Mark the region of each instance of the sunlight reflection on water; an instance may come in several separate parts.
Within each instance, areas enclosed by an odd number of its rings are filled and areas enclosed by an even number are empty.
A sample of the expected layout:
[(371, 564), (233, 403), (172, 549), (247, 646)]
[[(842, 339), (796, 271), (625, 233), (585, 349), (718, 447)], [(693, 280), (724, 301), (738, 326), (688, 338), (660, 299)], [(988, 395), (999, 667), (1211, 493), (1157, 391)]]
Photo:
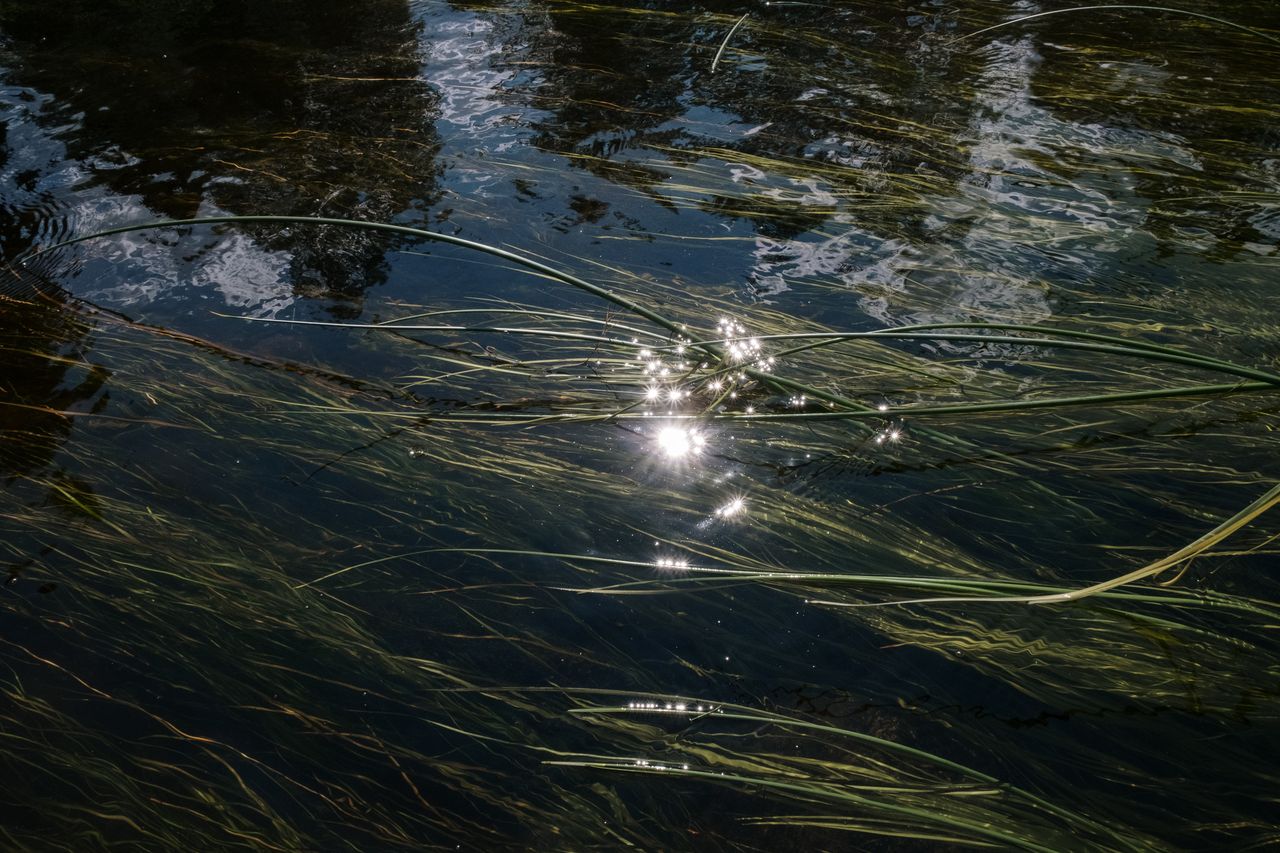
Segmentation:
[(660, 453), (668, 459), (673, 460), (682, 460), (690, 458), (702, 452), (706, 444), (706, 440), (700, 431), (693, 428), (671, 425), (660, 428), (655, 437), (655, 442)]

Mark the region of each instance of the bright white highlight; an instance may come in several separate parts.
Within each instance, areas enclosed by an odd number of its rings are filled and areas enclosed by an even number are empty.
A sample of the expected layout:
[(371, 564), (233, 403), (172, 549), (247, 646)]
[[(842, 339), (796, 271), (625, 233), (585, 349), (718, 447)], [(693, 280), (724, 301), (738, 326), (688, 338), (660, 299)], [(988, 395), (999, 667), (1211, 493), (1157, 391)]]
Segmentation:
[(699, 452), (705, 444), (705, 439), (696, 431), (676, 426), (668, 426), (661, 429), (657, 434), (656, 439), (658, 447), (664, 455), (671, 459), (679, 459), (686, 458)]
[(745, 499), (739, 497), (735, 497), (715, 511), (717, 515), (723, 518), (730, 518), (738, 515), (744, 511), (746, 507)]

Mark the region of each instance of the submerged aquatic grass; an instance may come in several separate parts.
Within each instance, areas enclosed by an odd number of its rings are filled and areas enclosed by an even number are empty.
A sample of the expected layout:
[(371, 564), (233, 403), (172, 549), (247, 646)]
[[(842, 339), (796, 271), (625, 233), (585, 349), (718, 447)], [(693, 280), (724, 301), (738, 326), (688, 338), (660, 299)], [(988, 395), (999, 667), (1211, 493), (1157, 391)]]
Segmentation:
[[(694, 319), (665, 315), (619, 293), (510, 250), (450, 238), (443, 241), (513, 261), (547, 280), (568, 285), (633, 313), (626, 324), (585, 311), (555, 311), (498, 303), (491, 307), (429, 310), (374, 323), (252, 318), (248, 321), (345, 330), (351, 333), (394, 333), (408, 346), (421, 346), (410, 334), (467, 338), (514, 337), (547, 349), (543, 358), (505, 356), (495, 360), (484, 349), (467, 347), (426, 355), (445, 364), (444, 372), (405, 377), (404, 391), (444, 385), (479, 395), (483, 402), (454, 404), (441, 411), (423, 410), (407, 396), (408, 407), (382, 408), (295, 401), (275, 410), (276, 416), (341, 414), (361, 420), (391, 417), (425, 425), (555, 427), (639, 423), (658, 457), (683, 458), (695, 440), (681, 423), (739, 423), (760, 430), (869, 421), (866, 449), (900, 442), (909, 431), (914, 452), (931, 442), (943, 453), (973, 453), (973, 460), (1009, 475), (1023, 463), (1003, 453), (988, 453), (969, 434), (991, 429), (984, 420), (957, 429), (964, 418), (1072, 406), (1155, 402), (1191, 395), (1210, 398), (1244, 391), (1265, 392), (1280, 386), (1280, 378), (1270, 372), (1136, 338), (1081, 330), (1002, 323), (924, 324), (864, 332), (747, 330), (740, 322), (721, 316), (715, 335), (699, 330)], [(941, 364), (884, 345), (892, 341), (926, 341), (943, 344), (1015, 347), (1002, 353), (1003, 363), (1060, 372), (1062, 367), (1041, 360), (1055, 351), (1113, 355), (1238, 377), (1235, 383), (1001, 400), (945, 402), (956, 390), (997, 395), (1009, 384), (1003, 370), (992, 372), (988, 389), (967, 370), (960, 380), (955, 360)], [(1167, 558), (1079, 590), (990, 598), (988, 593), (1019, 583), (974, 565), (966, 579), (940, 575), (935, 581), (952, 595), (902, 600), (907, 604), (1004, 603), (1066, 603), (1156, 575), (1207, 551), (1277, 502), (1276, 487), (1200, 539)], [(719, 581), (800, 583), (813, 590), (825, 581), (842, 583), (840, 574), (757, 566), (753, 569), (720, 570)], [(220, 217), (211, 219), (139, 224), (74, 238), (52, 249), (131, 231), (213, 224), (308, 223), (303, 217)], [(908, 405), (870, 404), (865, 393), (834, 388), (829, 376), (854, 383), (870, 364), (876, 388), (895, 387), (897, 397), (909, 390), (917, 402)], [(297, 586), (305, 587), (382, 564), (445, 552), (432, 549), (365, 560), (324, 574)], [(412, 320), (458, 315), (513, 316), (537, 323), (533, 326), (421, 323)], [(436, 235), (405, 227), (327, 219), (310, 223), (374, 229), (433, 241)], [(849, 576), (856, 583), (902, 587), (927, 586), (930, 580), (890, 573), (877, 579), (869, 575)], [(921, 416), (962, 418), (945, 432), (902, 425)], [(1141, 589), (1125, 599), (1155, 605), (1179, 599)], [(830, 530), (825, 548), (850, 539), (851, 531)], [(634, 584), (622, 583), (593, 590), (612, 593), (637, 592)], [(1000, 434), (1017, 433), (1016, 421), (999, 425)], [(709, 441), (700, 431), (695, 438), (700, 453)], [(509, 552), (571, 560), (568, 555)], [(1095, 384), (1104, 371), (1089, 365)], [(1116, 367), (1117, 379), (1130, 376), (1128, 369)], [(848, 605), (808, 596), (814, 603)], [(852, 353), (835, 347), (859, 345)], [(923, 396), (941, 393), (940, 403)], [(656, 329), (634, 325), (648, 320)]]
[[(31, 788), (6, 800), (5, 844), (48, 849), (51, 825), (69, 849), (153, 844), (263, 849), (456, 847), (767, 849), (869, 843), (1045, 849), (1245, 846), (1274, 838), (1276, 773), (1256, 748), (1278, 720), (1273, 518), (1276, 328), (1264, 319), (1271, 257), (1245, 242), (1270, 225), (1257, 167), (1266, 145), (1231, 139), (1234, 123), (1274, 113), (1237, 80), (1197, 91), (1194, 141), (1159, 120), (1175, 107), (1112, 91), (1089, 50), (1039, 51), (1047, 69), (1022, 91), (1016, 69), (1032, 52), (990, 47), (980, 69), (933, 37), (867, 38), (889, 13), (876, 5), (770, 4), (751, 13), (752, 62), (710, 77), (704, 71), (732, 16), (569, 2), (554, 9), (555, 39), (526, 39), (527, 10), (484, 8), (493, 71), (521, 70), (491, 103), (515, 103), (547, 43), (568, 56), (528, 97), (541, 110), (597, 114), (586, 142), (558, 117), (544, 117), (555, 158), (486, 149), (483, 169), (550, 197), (583, 195), (582, 221), (494, 215), (485, 193), (457, 192), (450, 227), (465, 235), (504, 229), (501, 246), (369, 222), (325, 226), (387, 237), (388, 284), (326, 315), (326, 300), (300, 299), (274, 322), (202, 315), (190, 335), (92, 305), (121, 234), (40, 254), (63, 294), (6, 302), (5, 365), (63, 367), (39, 403), (0, 401), (27, 421), (6, 446), (0, 551), (10, 579), (3, 661), (7, 755)], [(628, 44), (679, 60), (680, 103), (734, 112), (704, 136), (664, 112), (657, 85), (628, 102), (606, 55), (573, 55), (575, 40), (617, 30), (620, 68), (640, 67)], [(192, 223), (127, 243), (132, 254), (218, 255), (222, 237)], [(1226, 270), (1113, 264), (1117, 245), (1146, 246), (1153, 252), (1221, 252)], [(305, 218), (222, 224), (276, 246), (313, 225)], [(1109, 135), (1105, 104), (1121, 102), (1152, 132)], [(436, 267), (477, 271), (466, 290), (431, 288)], [(644, 222), (589, 218), (595, 196)], [(1141, 75), (1135, 47), (1114, 43), (1106, 57)], [(947, 32), (964, 6), (911, 25)], [(1240, 64), (1256, 61), (1263, 40), (1241, 38)], [(1017, 599), (1094, 593), (1044, 608)], [(1200, 67), (1171, 44), (1170, 68)], [(881, 606), (949, 596), (981, 601)]]
[[(1094, 583), (1090, 598), (1033, 618), (1008, 616), (1017, 601), (1078, 598), (1051, 548), (1038, 553), (1001, 547), (1019, 531), (1028, 544), (1049, 524), (1096, 533), (1073, 548), (1100, 555), (1142, 507), (1194, 517), (1209, 511), (1170, 500), (1167, 461), (1146, 462), (1124, 435), (1179, 413), (1181, 394), (1201, 397), (1185, 415), (1224, 427), (1267, 414), (1231, 393), (1273, 391), (1271, 372), (1121, 332), (997, 323), (930, 324), (856, 334), (813, 328), (762, 307), (748, 314), (726, 303), (668, 316), (619, 291), (531, 264), (539, 277), (635, 312), (621, 319), (588, 304), (559, 309), (498, 300), (415, 306), (375, 323), (276, 320), (298, 334), (337, 334), (416, 367), (391, 381), (262, 363), (83, 308), (107, 332), (97, 351), (154, 403), (137, 422), (194, 431), (224, 448), (204, 460), (213, 483), (248, 460), (255, 479), (272, 469), (281, 485), (253, 497), (219, 489), (210, 511), (230, 525), (254, 518), (235, 548), (184, 532), (182, 548), (203, 555), (186, 561), (165, 533), (191, 530), (196, 520), (152, 511), (172, 489), (154, 474), (112, 494), (49, 481), (60, 506), (10, 506), (8, 525), (36, 538), (70, 512), (82, 541), (55, 556), (77, 567), (84, 585), (125, 575), (141, 597), (202, 595), (172, 666), (204, 636), (258, 623), (279, 633), (271, 649), (228, 647), (222, 655), (250, 654), (262, 677), (244, 686), (210, 672), (207, 690), (231, 697), (254, 728), (323, 734), (330, 746), (297, 775), (266, 771), (282, 789), (333, 800), (334, 814), (380, 813), (369, 842), (404, 847), (419, 833), (501, 838), (507, 830), (466, 817), (493, 807), (512, 814), (557, 815), (562, 837), (596, 838), (603, 807), (557, 776), (536, 802), (522, 806), (502, 792), (501, 774), (560, 771), (722, 786), (742, 803), (727, 818), (750, 826), (864, 833), (893, 838), (1051, 850), (1082, 836), (1099, 849), (1147, 848), (1151, 841), (1103, 796), (1065, 804), (1067, 770), (1037, 766), (1035, 790), (956, 760), (944, 739), (936, 751), (715, 696), (677, 700), (718, 710), (668, 735), (643, 702), (677, 703), (652, 680), (619, 705), (580, 704), (579, 695), (497, 690), (517, 672), (481, 672), (425, 649), (382, 611), (385, 591), (434, 603), (444, 647), (481, 637), (502, 644), (522, 665), (551, 673), (570, 654), (599, 679), (635, 678), (617, 667), (641, 653), (582, 647), (582, 635), (599, 637), (596, 617), (566, 602), (598, 600), (653, 617), (631, 603), (690, 597), (736, 624), (779, 625), (778, 607), (822, 612), (826, 632), (869, 631), (893, 647), (919, 648), (1052, 707), (1075, 702), (1092, 714), (1132, 706), (1269, 719), (1273, 604), (1223, 591)], [(185, 747), (231, 764), (218, 796), (237, 815), (227, 828), (284, 848), (299, 840), (284, 808), (235, 777), (268, 763), (249, 742), (178, 730), (124, 700), (122, 707)], [(454, 765), (310, 710), (313, 677), (292, 672), (296, 644), (362, 678), (316, 685), (336, 695), (376, 695), (386, 714), (411, 717), (468, 757)], [(1121, 577), (1138, 582), (1192, 556), (1211, 562), (1228, 532), (1246, 540), (1237, 553), (1267, 548), (1244, 524), (1275, 502), (1274, 490), (1194, 546)], [(1017, 501), (965, 501), (1003, 532), (987, 541), (961, 521), (941, 522), (931, 511), (967, 493), (993, 494), (986, 483), (1019, 483)], [(580, 553), (529, 547), (554, 522), (555, 529), (604, 530), (622, 544), (606, 556), (589, 534)], [(1183, 463), (1176, 476), (1213, 483), (1219, 505), (1257, 478), (1249, 471)], [(699, 453), (676, 467), (661, 432), (685, 421), (703, 429)], [(405, 466), (429, 466), (431, 494), (469, 511), (467, 527), (430, 508)], [(297, 488), (328, 506), (280, 545), (273, 519), (298, 519)], [(116, 789), (131, 813), (165, 825), (171, 806), (129, 787)], [(517, 616), (531, 606), (571, 614), (562, 637), (550, 636)], [(902, 595), (983, 600), (981, 612), (923, 602), (900, 608), (847, 606), (900, 601)], [(359, 793), (366, 775), (386, 774), (399, 799), (384, 811)], [(1088, 749), (1072, 759), (1137, 785), (1142, 773)], [(1211, 687), (1170, 676), (1170, 648), (1190, 666), (1215, 670)], [(649, 467), (622, 466), (604, 434), (631, 441)], [(477, 752), (500, 751), (508, 769), (476, 782)], [(640, 820), (613, 841), (657, 845), (663, 836)], [(51, 707), (19, 721), (36, 732), (67, 725)], [(375, 537), (327, 529), (335, 516), (361, 516)], [(140, 602), (127, 618), (141, 638), (160, 629)], [(305, 776), (343, 765), (351, 775), (315, 790)], [(71, 682), (110, 706), (113, 691), (75, 673)], [(785, 663), (765, 636), (739, 652)], [(1088, 495), (1103, 486), (1124, 493), (1121, 512)], [(637, 792), (636, 815), (673, 809)], [(178, 773), (186, 765), (141, 753), (135, 760)], [(1162, 389), (1116, 390), (1151, 381), (1150, 364), (1160, 364)], [(424, 810), (425, 788), (456, 803)], [(709, 664), (677, 657), (676, 668), (704, 674)], [(535, 737), (518, 719), (538, 719), (551, 733)], [(897, 474), (867, 493), (868, 473)], [(1092, 445), (1077, 440), (1102, 429), (1114, 437)], [(158, 357), (176, 366), (167, 376), (150, 369)], [(1187, 384), (1226, 372), (1233, 383)], [(579, 817), (564, 820), (564, 796)], [(930, 414), (932, 432), (913, 422)]]

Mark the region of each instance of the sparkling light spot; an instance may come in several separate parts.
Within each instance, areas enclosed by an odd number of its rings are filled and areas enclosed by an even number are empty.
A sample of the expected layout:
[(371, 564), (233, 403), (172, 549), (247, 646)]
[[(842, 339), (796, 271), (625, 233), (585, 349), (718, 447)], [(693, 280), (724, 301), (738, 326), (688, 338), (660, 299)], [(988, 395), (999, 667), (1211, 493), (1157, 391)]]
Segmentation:
[(738, 515), (744, 511), (746, 507), (745, 499), (739, 497), (735, 497), (716, 510), (716, 515), (725, 518), (730, 518)]
[[(680, 572), (688, 569), (689, 566), (688, 561), (682, 558), (664, 557), (659, 557), (654, 561), (655, 568), (661, 571), (668, 572)], [(654, 708), (658, 708), (655, 704)]]
[(705, 438), (696, 431), (676, 426), (666, 426), (657, 432), (656, 439), (658, 447), (663, 454), (672, 460), (686, 458), (699, 452), (705, 444)]

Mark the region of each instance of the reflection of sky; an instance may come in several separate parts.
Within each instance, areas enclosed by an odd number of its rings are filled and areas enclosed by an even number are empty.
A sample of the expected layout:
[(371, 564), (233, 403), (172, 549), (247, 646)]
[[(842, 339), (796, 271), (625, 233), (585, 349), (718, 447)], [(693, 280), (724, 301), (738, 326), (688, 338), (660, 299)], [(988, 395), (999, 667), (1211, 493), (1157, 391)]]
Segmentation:
[[(885, 325), (975, 318), (1034, 323), (1051, 315), (1042, 282), (1065, 278), (1076, 282), (1107, 274), (1114, 252), (1144, 228), (1147, 201), (1136, 194), (1131, 165), (1165, 163), (1184, 169), (1200, 168), (1181, 140), (1172, 134), (1065, 121), (1037, 103), (1030, 84), (1042, 61), (1029, 37), (989, 50), (975, 89), (975, 110), (963, 144), (972, 170), (968, 178), (942, 195), (925, 196), (922, 204), (933, 209), (922, 219), (923, 238), (909, 239), (865, 229), (853, 203), (843, 203), (822, 230), (784, 239), (756, 236), (751, 288), (757, 297), (777, 301), (798, 282), (838, 283), (859, 295), (861, 310)], [(832, 189), (816, 179), (775, 178), (762, 196), (806, 204), (833, 205)], [(875, 151), (830, 137), (812, 146), (809, 154), (856, 169), (873, 163)], [(1067, 178), (1059, 166), (1065, 153), (1090, 165)], [(732, 167), (735, 180), (769, 180), (757, 171)], [(1130, 77), (1143, 70), (1127, 69)]]
[[(651, 133), (658, 134), (668, 131), (687, 131), (697, 137), (721, 143), (732, 143), (753, 136), (770, 126), (771, 123), (753, 124), (744, 123), (737, 114), (704, 105), (689, 104), (682, 116), (659, 125)], [(686, 97), (680, 100), (687, 103), (690, 99)]]
[[(193, 260), (187, 260), (196, 241), (186, 240), (173, 249), (148, 240), (155, 232), (139, 232), (105, 240), (89, 248), (82, 278), (84, 283), (77, 295), (99, 304), (137, 309), (171, 299), (188, 302), (213, 296), (217, 305), (251, 316), (274, 316), (294, 302), (293, 290), (288, 278), (289, 253), (266, 250), (245, 234), (233, 232), (205, 239), (205, 245), (217, 247), (215, 251), (202, 251)], [(137, 204), (123, 205), (102, 217), (96, 228), (122, 222), (142, 221), (156, 218)], [(201, 211), (202, 215), (217, 215), (212, 211)]]
[(441, 155), (446, 164), (445, 186), (459, 193), (508, 196), (512, 177), (504, 168), (484, 163), (483, 155), (501, 154), (527, 144), (534, 133), (530, 126), (546, 113), (516, 104), (504, 95), (504, 88), (515, 82), (528, 83), (524, 75), (533, 72), (496, 70), (494, 60), (504, 54), (504, 44), (491, 21), (473, 14), (440, 9), (437, 4), (421, 5), (414, 11), (421, 24), (422, 77), (440, 94), (440, 114), (435, 124), (444, 145)]
[[(76, 250), (84, 262), (71, 286), (74, 294), (107, 307), (140, 309), (170, 297), (186, 301), (193, 293), (216, 294), (219, 305), (259, 316), (275, 314), (294, 300), (286, 278), (287, 254), (261, 249), (251, 238), (239, 233), (209, 240), (218, 244), (216, 252), (203, 252), (191, 261), (182, 256), (192, 250), (193, 243), (185, 242), (177, 249), (168, 249), (155, 240), (155, 233), (137, 232), (86, 244)], [(40, 210), (40, 232), (24, 236), (42, 246), (70, 236), (158, 218), (137, 196), (115, 193), (91, 179), (94, 172), (137, 161), (129, 152), (115, 148), (83, 162), (69, 159), (61, 135), (79, 130), (77, 121), (51, 127), (37, 120), (54, 99), (30, 90), (7, 87), (0, 91), (0, 111), (5, 119), (8, 154), (4, 170), (6, 215), (13, 216)], [(32, 176), (29, 192), (22, 192), (16, 174)], [(227, 213), (206, 206), (201, 216)]]
[[(1109, 274), (1114, 251), (1144, 235), (1147, 208), (1130, 169), (1135, 163), (1197, 170), (1200, 166), (1177, 135), (1065, 120), (1036, 101), (1031, 83), (1042, 61), (1029, 35), (985, 47), (969, 123), (959, 140), (971, 172), (965, 180), (921, 196), (920, 228), (913, 234), (890, 233), (821, 176), (771, 174), (748, 162), (701, 157), (696, 168), (671, 168), (669, 181), (655, 180), (653, 198), (635, 194), (630, 188), (569, 165), (569, 158), (530, 145), (539, 125), (556, 121), (555, 113), (528, 105), (521, 93), (536, 91), (543, 72), (523, 59), (528, 33), (550, 25), (509, 16), (459, 11), (435, 2), (413, 4), (424, 79), (439, 95), (442, 183), (451, 193), (440, 206), (469, 204), (485, 226), (469, 236), (524, 242), (532, 235), (549, 242), (561, 239), (548, 228), (569, 219), (586, 241), (628, 219), (626, 227), (659, 238), (726, 240), (678, 255), (679, 271), (708, 283), (749, 281), (751, 296), (798, 307), (797, 283), (835, 284), (856, 295), (858, 311), (882, 324), (972, 318), (1035, 322), (1051, 314), (1044, 283), (1064, 278), (1076, 282)], [(96, 298), (122, 306), (146, 305), (192, 288), (239, 312), (273, 316), (294, 301), (285, 278), (288, 256), (263, 249), (247, 237), (231, 239), (189, 263), (154, 247), (148, 235), (132, 235), (107, 252), (129, 268), (89, 283)], [(69, 205), (56, 221), (76, 232), (152, 217), (135, 196), (113, 195), (86, 183), (91, 172), (131, 161), (132, 153), (114, 149), (83, 163), (68, 161), (57, 136), (75, 126), (45, 130), (24, 117), (49, 100), (38, 93), (25, 105), (8, 91), (11, 159), (5, 174), (44, 169), (29, 203), (49, 187)], [(681, 133), (703, 145), (746, 143), (772, 124), (755, 123), (691, 90), (681, 96), (684, 113), (644, 133)], [(698, 209), (721, 189), (735, 196), (830, 212), (820, 224), (798, 235), (761, 233), (749, 220)], [(830, 132), (806, 144), (804, 157), (874, 174), (883, 153), (870, 140)], [(1127, 61), (1106, 69), (1115, 92), (1160, 92), (1168, 74), (1153, 64)], [(541, 202), (523, 234), (512, 234), (516, 181), (533, 176)], [(660, 168), (671, 163), (626, 127), (600, 135), (628, 136), (625, 158)], [(652, 248), (617, 240), (607, 247), (611, 264), (654, 263)], [(609, 213), (588, 222), (567, 212), (571, 199), (580, 195)], [(1280, 234), (1280, 218), (1266, 210), (1251, 221), (1262, 234)], [(889, 103), (891, 97), (869, 81), (860, 98)], [(806, 90), (798, 100), (832, 97), (829, 89)], [(1083, 167), (1068, 175), (1063, 160), (1079, 161)], [(679, 203), (663, 207), (656, 194)], [(1250, 243), (1258, 254), (1273, 248)]]
[[(679, 134), (726, 143), (747, 139), (768, 125), (745, 123), (735, 114), (682, 97), (686, 113), (654, 127), (631, 126), (625, 121), (571, 140), (572, 150), (600, 155), (620, 165), (653, 170), (651, 183), (643, 187), (594, 172), (563, 152), (539, 148), (535, 140), (560, 127), (557, 99), (563, 96), (558, 82), (546, 80), (540, 62), (549, 61), (537, 45), (555, 36), (555, 24), (514, 14), (472, 13), (424, 3), (413, 6), (419, 27), (423, 77), (440, 95), (440, 115), (435, 124), (442, 141), (442, 212), (459, 230), (480, 223), (469, 235), (482, 241), (498, 238), (528, 245), (535, 241), (576, 255), (585, 252), (581, 239), (596, 240), (602, 232), (626, 230), (651, 237), (672, 234), (717, 238), (750, 230), (748, 226), (697, 210), (687, 197), (701, 195), (679, 168), (672, 169), (667, 153), (647, 147), (645, 138)], [(609, 244), (609, 263), (625, 268), (640, 268), (654, 263), (655, 252), (648, 246), (620, 239)], [(697, 275), (703, 254), (683, 254), (680, 268), (686, 274)], [(723, 254), (707, 266), (724, 273)], [(740, 253), (734, 260), (734, 273), (747, 269)], [(551, 98), (552, 107), (541, 109), (543, 96)]]
[(54, 104), (52, 96), (23, 87), (3, 87), (0, 91), (0, 113), (5, 125), (6, 158), (0, 178), (4, 185), (4, 214), (18, 220), (23, 214), (40, 213), (39, 232), (23, 235), (31, 242), (41, 244), (143, 216), (146, 211), (134, 197), (114, 195), (90, 184), (91, 170), (101, 167), (100, 162), (84, 163), (68, 159), (66, 147), (59, 137), (76, 129), (79, 123), (74, 120), (50, 127), (46, 111)]

